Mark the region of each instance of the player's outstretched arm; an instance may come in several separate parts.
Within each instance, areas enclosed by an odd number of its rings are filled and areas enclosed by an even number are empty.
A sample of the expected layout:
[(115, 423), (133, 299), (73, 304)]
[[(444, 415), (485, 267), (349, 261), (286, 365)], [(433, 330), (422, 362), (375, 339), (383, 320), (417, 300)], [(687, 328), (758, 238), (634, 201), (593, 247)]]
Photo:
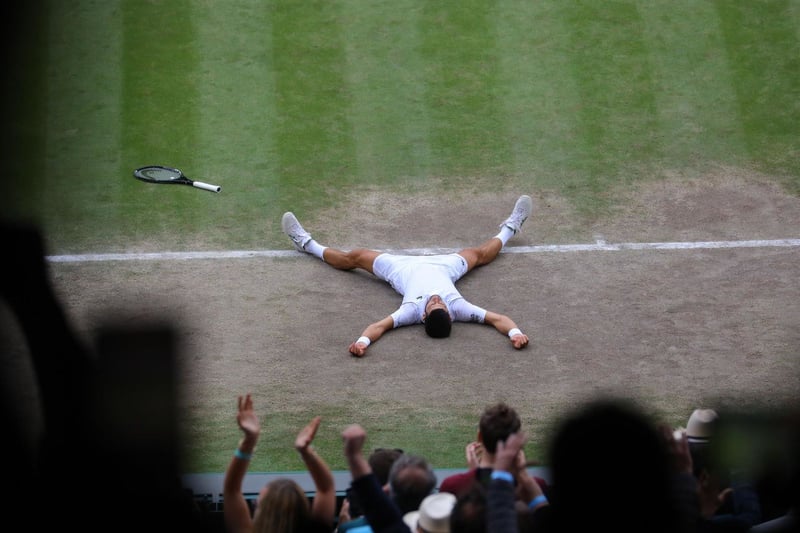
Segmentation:
[(393, 328), (394, 323), (391, 314), (378, 322), (371, 324), (365, 329), (360, 338), (349, 345), (349, 352), (353, 355), (360, 357), (364, 356), (368, 347), (371, 343), (376, 341), (387, 331)]
[(501, 333), (509, 337), (510, 341), (515, 349), (521, 349), (528, 345), (529, 340), (527, 335), (521, 332), (514, 321), (508, 316), (493, 312), (487, 311), (483, 322), (492, 326)]

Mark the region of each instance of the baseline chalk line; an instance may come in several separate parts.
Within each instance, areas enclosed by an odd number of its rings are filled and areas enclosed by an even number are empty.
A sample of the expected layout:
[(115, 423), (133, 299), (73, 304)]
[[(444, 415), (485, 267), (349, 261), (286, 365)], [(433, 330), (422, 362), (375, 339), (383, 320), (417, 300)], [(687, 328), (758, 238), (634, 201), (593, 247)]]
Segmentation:
[[(550, 245), (518, 246), (505, 247), (501, 253), (597, 252), (602, 251), (656, 250), (686, 250), (736, 248), (792, 247), (800, 247), (800, 239), (749, 240), (735, 241), (662, 242), (642, 243), (609, 243), (599, 238), (594, 244), (572, 244)], [(257, 250), (253, 251), (205, 251), (183, 252), (125, 253), (90, 254), (68, 255), (51, 255), (44, 258), (53, 263), (68, 263), (122, 261), (219, 259), (240, 259), (266, 257), (291, 257), (302, 253), (295, 250)], [(387, 252), (420, 255), (456, 252), (462, 248), (413, 248), (400, 250), (382, 250)]]

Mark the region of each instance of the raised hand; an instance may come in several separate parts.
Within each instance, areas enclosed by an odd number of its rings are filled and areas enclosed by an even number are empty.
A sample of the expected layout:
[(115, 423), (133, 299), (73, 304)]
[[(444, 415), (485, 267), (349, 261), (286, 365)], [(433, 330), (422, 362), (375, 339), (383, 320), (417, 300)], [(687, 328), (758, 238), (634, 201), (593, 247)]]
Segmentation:
[(260, 422), (254, 410), (251, 394), (247, 393), (245, 397), (239, 396), (238, 400), (237, 424), (244, 433), (249, 436), (257, 436), (260, 432)]
[(357, 424), (352, 424), (344, 429), (342, 435), (344, 446), (344, 452), (346, 457), (352, 457), (362, 453), (363, 446), (366, 440), (366, 432), (363, 427)]
[(295, 449), (301, 453), (307, 451), (312, 443), (321, 422), (321, 417), (316, 415), (298, 434), (295, 441)]

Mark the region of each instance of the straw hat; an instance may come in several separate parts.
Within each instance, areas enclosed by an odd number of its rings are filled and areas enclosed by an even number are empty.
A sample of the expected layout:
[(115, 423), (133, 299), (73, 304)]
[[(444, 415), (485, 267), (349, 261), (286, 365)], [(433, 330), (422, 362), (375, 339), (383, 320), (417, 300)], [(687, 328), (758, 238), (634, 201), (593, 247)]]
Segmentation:
[(456, 497), (452, 494), (444, 492), (440, 492), (427, 496), (421, 503), (419, 509), (405, 514), (403, 519), (407, 526), (413, 531), (417, 531), (417, 526), (429, 533), (450, 533), (450, 517), (453, 508), (456, 502)]
[(695, 409), (691, 415), (688, 421), (685, 432), (689, 442), (707, 442), (712, 437), (718, 418), (718, 414), (712, 409)]

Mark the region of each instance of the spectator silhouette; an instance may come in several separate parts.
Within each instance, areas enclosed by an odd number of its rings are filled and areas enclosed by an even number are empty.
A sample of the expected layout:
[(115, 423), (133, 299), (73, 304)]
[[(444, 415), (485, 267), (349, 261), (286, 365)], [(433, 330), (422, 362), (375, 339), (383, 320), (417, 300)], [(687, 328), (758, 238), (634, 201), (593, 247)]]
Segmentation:
[(769, 435), (774, 443), (783, 443), (769, 450), (773, 453), (762, 452), (770, 457), (762, 457), (759, 475), (759, 485), (764, 488), (762, 493), (770, 495), (771, 505), (775, 510), (770, 514), (768, 519), (750, 529), (748, 533), (800, 533), (800, 409), (796, 405), (789, 408), (776, 419), (773, 418)]
[(664, 440), (656, 425), (649, 420), (635, 404), (614, 398), (598, 398), (565, 415), (556, 427), (548, 445), (548, 462), (551, 473), (551, 483), (548, 495), (550, 504), (535, 511), (541, 518), (538, 530), (550, 532), (597, 531), (671, 533), (681, 530), (682, 526), (673, 487), (673, 470)]
[[(81, 411), (87, 408), (84, 393), (86, 387), (91, 385), (92, 360), (86, 347), (74, 332), (52, 287), (44, 257), (44, 248), (41, 236), (35, 227), (21, 223), (3, 222), (0, 233), (3, 243), (12, 251), (2, 260), (2, 275), (0, 294), (8, 307), (8, 319), (3, 326), (5, 368), (20, 369), (11, 373), (3, 371), (3, 413), (7, 428), (13, 429), (5, 444), (17, 452), (16, 459), (9, 466), (22, 469), (14, 473), (20, 483), (32, 482), (31, 475), (46, 475), (63, 466), (61, 458), (71, 453), (81, 453), (82, 443), (75, 440), (86, 438), (86, 418)], [(36, 442), (19, 441), (30, 434), (27, 425), (37, 421), (39, 414), (33, 408), (23, 411), (19, 398), (12, 395), (16, 390), (33, 388), (38, 394), (33, 395), (41, 410), (42, 430), (33, 436)], [(27, 353), (13, 353), (9, 337), (16, 326), (27, 348)], [(21, 374), (28, 362), (34, 382), (21, 385), (16, 381), (28, 377)]]
[[(78, 527), (83, 531), (114, 529), (118, 531), (211, 530), (213, 523), (195, 506), (191, 495), (180, 486), (178, 460), (180, 440), (175, 421), (175, 385), (176, 337), (169, 321), (131, 322), (122, 316), (108, 316), (96, 334), (93, 352), (74, 332), (50, 282), (41, 235), (33, 225), (3, 222), (0, 235), (13, 252), (2, 261), (2, 295), (27, 347), (27, 354), (20, 354), (4, 342), (3, 353), (8, 367), (22, 368), (29, 362), (33, 382), (26, 382), (24, 372), (4, 372), (3, 422), (8, 430), (5, 442), (16, 460), (8, 462), (4, 485), (11, 493), (3, 502), (20, 517), (34, 517), (34, 529)], [(48, 496), (45, 513), (36, 495), (62, 485), (68, 493)], [(125, 513), (122, 521), (119, 502), (143, 502), (136, 513)], [(17, 393), (22, 389), (33, 390), (34, 401), (21, 402)], [(4, 339), (14, 324), (3, 323)], [(83, 509), (78, 513), (75, 499), (80, 499)], [(41, 431), (29, 431), (31, 424), (41, 427)], [(18, 379), (12, 388), (4, 386)]]

